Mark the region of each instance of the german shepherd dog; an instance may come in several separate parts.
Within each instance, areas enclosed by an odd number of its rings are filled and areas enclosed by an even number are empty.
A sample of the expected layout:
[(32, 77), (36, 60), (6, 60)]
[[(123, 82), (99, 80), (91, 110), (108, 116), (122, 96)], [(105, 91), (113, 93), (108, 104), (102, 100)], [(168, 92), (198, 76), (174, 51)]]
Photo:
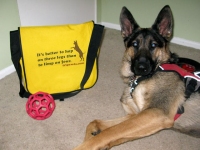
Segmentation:
[[(121, 73), (123, 79), (127, 86), (124, 91), (120, 100), (127, 114), (127, 115), (121, 118), (106, 121), (100, 120), (95, 120), (87, 126), (84, 142), (73, 150), (107, 150), (117, 145), (133, 140), (151, 135), (163, 129), (171, 128), (176, 130), (196, 137), (200, 137), (200, 96), (199, 89), (186, 98), (185, 92), (187, 87), (185, 83), (176, 72), (170, 71), (156, 71), (160, 65), (168, 63), (176, 63), (178, 58), (175, 54), (170, 52), (169, 47), (169, 42), (172, 37), (173, 29), (173, 18), (171, 10), (169, 6), (165, 6), (160, 12), (151, 28), (140, 28), (136, 22), (132, 15), (126, 7), (123, 7), (120, 16), (121, 32), (126, 50), (125, 51), (122, 62)], [(175, 122), (174, 118), (178, 111), (183, 106), (184, 108), (184, 112)], [(139, 80), (143, 78), (138, 84), (134, 82)], [(130, 83), (137, 86), (130, 86)]]

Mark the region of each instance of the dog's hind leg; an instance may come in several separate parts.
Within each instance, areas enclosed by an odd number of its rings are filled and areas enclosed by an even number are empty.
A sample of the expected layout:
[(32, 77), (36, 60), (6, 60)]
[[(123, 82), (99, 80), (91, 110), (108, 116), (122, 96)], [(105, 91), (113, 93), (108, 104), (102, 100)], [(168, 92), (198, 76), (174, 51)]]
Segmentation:
[(189, 135), (200, 138), (200, 113), (199, 115), (200, 109), (200, 101), (199, 96), (200, 98), (200, 93), (196, 92), (197, 93), (193, 93), (187, 101), (183, 104), (184, 108), (184, 112), (175, 122), (173, 127), (174, 129)]
[(114, 146), (117, 145), (121, 144), (125, 142), (151, 135), (163, 129), (172, 127), (173, 125), (174, 120), (173, 122), (174, 113), (169, 116), (167, 116), (162, 110), (155, 108), (151, 109), (149, 109), (145, 110), (139, 114), (133, 116), (126, 120), (118, 124), (104, 130), (102, 132), (86, 141), (76, 148), (73, 150), (92, 150), (109, 149)]

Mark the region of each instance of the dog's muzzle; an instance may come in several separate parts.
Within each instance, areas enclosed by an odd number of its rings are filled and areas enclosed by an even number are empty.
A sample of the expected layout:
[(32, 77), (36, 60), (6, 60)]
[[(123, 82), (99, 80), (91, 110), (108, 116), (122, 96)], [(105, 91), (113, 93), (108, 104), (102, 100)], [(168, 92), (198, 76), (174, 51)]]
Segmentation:
[(148, 58), (144, 57), (140, 57), (132, 61), (131, 70), (135, 75), (141, 76), (145, 76), (151, 73), (154, 67), (154, 64), (152, 60)]

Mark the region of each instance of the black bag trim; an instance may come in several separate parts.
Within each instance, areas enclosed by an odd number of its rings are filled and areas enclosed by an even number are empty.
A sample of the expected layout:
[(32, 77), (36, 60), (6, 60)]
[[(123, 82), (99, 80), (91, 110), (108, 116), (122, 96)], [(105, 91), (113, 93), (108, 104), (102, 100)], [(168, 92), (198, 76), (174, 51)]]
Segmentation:
[[(88, 51), (86, 65), (86, 69), (84, 75), (84, 76), (80, 85), (81, 89), (83, 89), (85, 84), (89, 78), (93, 68), (95, 60), (96, 57), (97, 59), (98, 53), (98, 49), (100, 44), (103, 31), (104, 27), (100, 25), (95, 25), (93, 30), (89, 46)], [(95, 37), (99, 37), (100, 38), (95, 38)], [(98, 71), (98, 68), (97, 69)]]

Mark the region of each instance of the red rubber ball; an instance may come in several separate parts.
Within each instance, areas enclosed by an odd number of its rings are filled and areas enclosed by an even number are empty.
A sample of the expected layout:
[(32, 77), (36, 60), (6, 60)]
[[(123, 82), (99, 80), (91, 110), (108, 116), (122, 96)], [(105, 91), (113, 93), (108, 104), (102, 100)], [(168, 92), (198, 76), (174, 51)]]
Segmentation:
[(34, 94), (30, 96), (29, 96), (28, 100), (26, 104), (26, 110), (29, 116), (37, 120), (43, 120), (49, 118), (52, 114), (55, 108), (55, 102), (53, 98), (50, 94), (42, 92), (38, 92)]

